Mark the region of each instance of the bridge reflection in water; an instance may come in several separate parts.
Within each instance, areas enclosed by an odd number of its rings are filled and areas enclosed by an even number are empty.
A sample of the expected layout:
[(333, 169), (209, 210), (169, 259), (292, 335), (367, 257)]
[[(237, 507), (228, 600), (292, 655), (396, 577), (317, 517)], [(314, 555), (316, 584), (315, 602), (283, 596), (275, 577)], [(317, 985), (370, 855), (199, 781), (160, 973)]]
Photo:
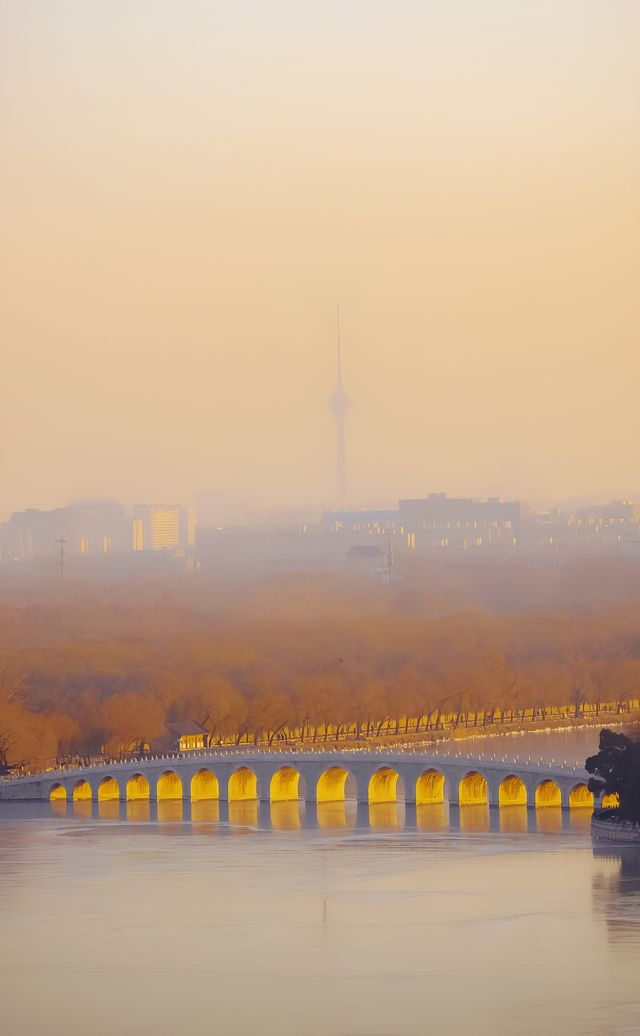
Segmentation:
[(465, 833), (500, 832), (508, 835), (532, 833), (556, 834), (567, 830), (589, 830), (591, 811), (582, 809), (563, 810), (559, 807), (540, 807), (533, 809), (520, 805), (492, 808), (486, 803), (474, 803), (457, 806), (445, 802), (414, 805), (401, 802), (358, 803), (353, 799), (313, 804), (302, 800), (263, 802), (252, 800), (223, 801), (216, 799), (193, 801), (178, 799), (159, 800), (97, 801), (84, 800), (68, 803), (59, 799), (50, 801), (48, 808), (53, 816), (105, 822), (157, 823), (168, 829), (189, 824), (204, 831), (213, 829), (236, 831), (255, 829), (288, 832), (315, 828), (322, 830), (368, 829), (377, 833), (407, 830), (423, 832), (458, 831)]
[(197, 800), (191, 802), (191, 819), (193, 823), (212, 823), (219, 822), (220, 818), (220, 805), (218, 800)]
[(264, 752), (204, 753), (155, 759), (149, 758), (66, 771), (52, 771), (0, 783), (0, 799), (49, 801), (52, 814), (103, 821), (156, 822), (169, 831), (185, 823), (239, 833), (257, 828), (293, 833), (304, 828), (337, 829), (359, 828), (382, 834), (407, 829), (422, 831), (502, 832), (514, 836), (533, 831), (550, 834), (567, 829), (587, 830), (594, 802), (584, 769), (506, 758), (483, 759), (460, 755), (443, 756), (401, 750), (349, 752), (336, 751), (323, 753)]
[(449, 804), (442, 802), (438, 803), (432, 803), (418, 804), (416, 807), (416, 826), (418, 830), (425, 831), (440, 831), (449, 829)]
[(490, 830), (490, 811), (487, 803), (480, 803), (476, 804), (467, 804), (459, 806), (459, 822), (460, 830), (467, 832), (485, 832)]

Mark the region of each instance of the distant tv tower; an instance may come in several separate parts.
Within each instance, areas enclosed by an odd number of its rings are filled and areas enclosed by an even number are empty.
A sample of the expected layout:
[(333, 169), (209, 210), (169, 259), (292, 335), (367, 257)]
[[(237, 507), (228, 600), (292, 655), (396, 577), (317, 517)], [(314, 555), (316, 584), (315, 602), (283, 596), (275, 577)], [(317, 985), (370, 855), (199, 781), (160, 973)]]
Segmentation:
[(337, 310), (337, 384), (329, 400), (329, 406), (334, 416), (336, 424), (336, 503), (338, 507), (344, 507), (346, 500), (346, 463), (344, 425), (346, 413), (350, 405), (350, 401), (344, 390), (342, 383), (341, 361), (340, 324), (339, 304)]

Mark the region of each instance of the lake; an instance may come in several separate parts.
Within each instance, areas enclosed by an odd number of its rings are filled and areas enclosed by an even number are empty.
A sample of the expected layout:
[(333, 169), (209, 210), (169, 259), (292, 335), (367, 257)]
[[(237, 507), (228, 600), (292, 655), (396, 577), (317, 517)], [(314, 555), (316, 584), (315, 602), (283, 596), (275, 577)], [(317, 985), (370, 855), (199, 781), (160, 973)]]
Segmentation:
[[(640, 1031), (640, 853), (635, 849), (592, 848), (588, 811), (530, 810), (514, 806), (505, 809), (342, 805), (171, 803), (3, 804), (0, 808), (0, 975), (1, 1031), (9, 1036), (160, 1036), (183, 1032), (244, 1036), (419, 1036), (429, 1033), (594, 1035)], [(553, 742), (534, 736), (541, 749)]]

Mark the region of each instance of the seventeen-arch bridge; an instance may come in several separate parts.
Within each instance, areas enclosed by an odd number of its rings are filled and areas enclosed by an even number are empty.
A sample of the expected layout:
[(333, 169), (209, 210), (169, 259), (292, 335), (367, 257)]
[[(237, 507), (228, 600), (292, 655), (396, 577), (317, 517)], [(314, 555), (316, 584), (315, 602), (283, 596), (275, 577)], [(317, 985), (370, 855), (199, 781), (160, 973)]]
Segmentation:
[(218, 800), (231, 802), (254, 801), (287, 802), (299, 800), (321, 804), (351, 799), (363, 803), (402, 803), (419, 806), (431, 804), (548, 807), (594, 807), (594, 799), (587, 786), (588, 776), (584, 768), (550, 763), (448, 754), (411, 749), (386, 749), (319, 751), (266, 751), (252, 750), (193, 752), (161, 757), (149, 757), (80, 768), (54, 770), (0, 782), (0, 800), (65, 801), (125, 801)]

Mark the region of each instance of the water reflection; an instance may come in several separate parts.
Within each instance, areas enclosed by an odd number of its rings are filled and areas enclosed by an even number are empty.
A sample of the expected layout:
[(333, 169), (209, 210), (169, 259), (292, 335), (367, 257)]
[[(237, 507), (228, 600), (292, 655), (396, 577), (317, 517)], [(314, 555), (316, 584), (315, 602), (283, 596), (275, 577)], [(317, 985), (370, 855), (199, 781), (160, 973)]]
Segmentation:
[(107, 821), (145, 822), (156, 819), (162, 823), (217, 823), (222, 819), (237, 827), (258, 827), (261, 818), (275, 830), (290, 831), (316, 826), (325, 830), (368, 826), (373, 830), (401, 830), (406, 828), (432, 832), (460, 829), (463, 833), (498, 831), (505, 834), (523, 834), (531, 831), (546, 834), (560, 834), (568, 829), (589, 834), (592, 810), (579, 808), (567, 810), (552, 806), (532, 810), (523, 805), (511, 805), (492, 810), (486, 803), (450, 808), (448, 803), (430, 803), (406, 808), (404, 802), (359, 804), (352, 799), (307, 806), (303, 800), (260, 804), (258, 800), (223, 802), (211, 799), (198, 801), (166, 800), (157, 803), (142, 799), (120, 802), (115, 800), (94, 802), (87, 800), (69, 802), (54, 800), (41, 807), (51, 816), (64, 817), (70, 814), (79, 819), (96, 818)]
[(507, 805), (499, 810), (499, 824), (501, 832), (511, 834), (519, 834), (528, 832), (529, 818), (529, 812), (526, 805)]
[(535, 814), (536, 829), (542, 833), (549, 834), (553, 834), (561, 832), (563, 828), (563, 810), (559, 807), (552, 806), (536, 809)]
[(147, 799), (141, 799), (139, 800), (127, 801), (126, 806), (126, 813), (127, 821), (140, 822), (150, 821), (150, 801)]
[[(603, 863), (602, 869), (594, 874), (592, 885), (594, 905), (599, 912), (604, 914), (609, 937), (612, 941), (621, 942), (637, 941), (640, 934), (640, 846), (629, 846), (593, 845), (593, 857)], [(614, 870), (606, 864), (617, 864)]]
[(272, 828), (276, 830), (295, 830), (301, 828), (302, 824), (302, 818), (304, 811), (304, 802), (294, 800), (290, 801), (270, 802), (270, 818)]
[(571, 828), (578, 831), (589, 831), (591, 824), (592, 810), (588, 808), (577, 807), (569, 810), (569, 823)]
[(488, 804), (480, 804), (476, 805), (463, 805), (459, 807), (459, 821), (461, 831), (467, 832), (487, 832), (490, 828), (490, 812)]
[(102, 820), (107, 820), (114, 821), (119, 819), (120, 813), (120, 802), (117, 800), (98, 801), (98, 818)]
[(220, 820), (220, 805), (219, 800), (205, 800), (195, 801), (191, 803), (191, 819), (193, 823), (216, 822)]
[(159, 822), (174, 822), (172, 823), (182, 822), (183, 818), (183, 802), (179, 799), (173, 799), (171, 800), (165, 800), (157, 802), (157, 818)]
[[(358, 808), (358, 838), (349, 831), (355, 804), (331, 803), (318, 811), (318, 824), (338, 822), (330, 837), (312, 830), (317, 813), (308, 803), (302, 828), (286, 837), (263, 822), (261, 831), (239, 826), (231, 839), (223, 825), (181, 823), (182, 838), (166, 837), (171, 824), (91, 824), (91, 837), (67, 837), (88, 831), (69, 803), (64, 823), (46, 803), (0, 803), (0, 841), (3, 865), (0, 889), (0, 992), (6, 1036), (114, 1034), (121, 1032), (170, 1036), (183, 1030), (186, 1012), (193, 1028), (235, 1035), (259, 1030), (262, 1036), (423, 1035), (426, 1030), (451, 1034), (544, 1033), (578, 1036), (638, 1032), (637, 976), (640, 965), (640, 848), (592, 850), (589, 834), (565, 831), (555, 839), (500, 832), (500, 811), (492, 808), (490, 834), (460, 833), (470, 820), (487, 822), (487, 809), (451, 808), (452, 837), (446, 832), (414, 836), (416, 827), (445, 826), (442, 808), (407, 809), (406, 828), (368, 839), (369, 806)], [(437, 988), (425, 999), (425, 974), (437, 975)], [(258, 803), (243, 803), (241, 813), (258, 817)], [(254, 1026), (238, 1007), (253, 1010), (246, 990), (254, 997)], [(558, 812), (542, 810), (537, 816), (543, 823), (558, 818)], [(148, 817), (149, 803), (133, 803), (132, 807)], [(259, 806), (262, 822), (271, 814), (267, 803)], [(64, 985), (64, 976), (80, 976), (82, 981)]]
[(230, 825), (241, 826), (249, 826), (254, 827), (258, 826), (259, 814), (259, 804), (257, 800), (238, 800), (228, 802), (228, 817)]
[(355, 800), (343, 800), (345, 801), (325, 802), (318, 803), (316, 809), (316, 814), (318, 827), (328, 829), (350, 828), (355, 825), (357, 816), (357, 804)]
[(374, 830), (397, 830), (404, 827), (405, 819), (405, 810), (404, 803), (389, 802), (385, 803), (369, 803), (369, 825)]
[(416, 825), (418, 830), (425, 831), (434, 831), (447, 830), (449, 826), (449, 807), (447, 803), (430, 803), (416, 806)]

